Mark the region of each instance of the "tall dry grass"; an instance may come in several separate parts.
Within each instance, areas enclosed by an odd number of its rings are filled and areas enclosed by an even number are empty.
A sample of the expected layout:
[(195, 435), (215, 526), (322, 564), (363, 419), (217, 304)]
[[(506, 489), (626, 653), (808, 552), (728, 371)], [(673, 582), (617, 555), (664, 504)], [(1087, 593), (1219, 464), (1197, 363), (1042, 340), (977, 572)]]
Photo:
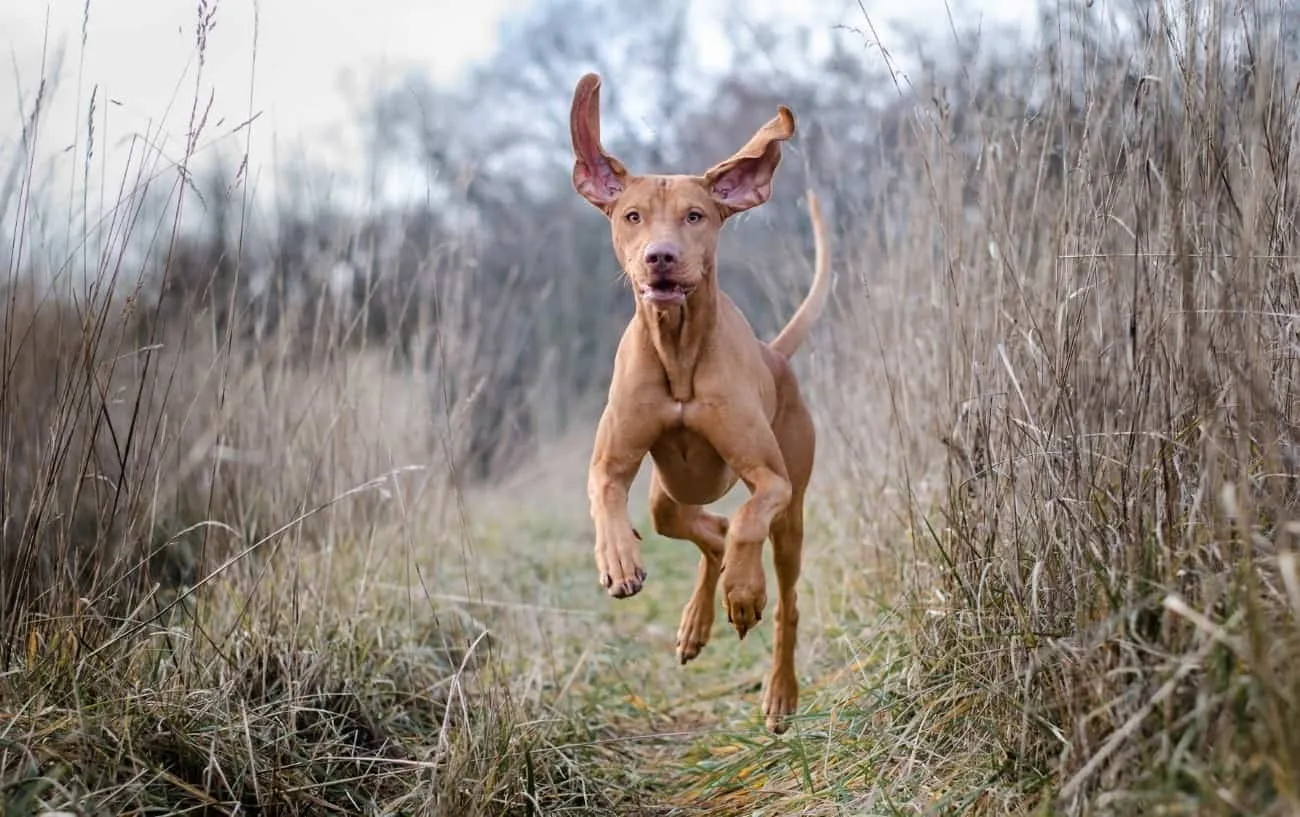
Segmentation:
[[(903, 587), (898, 626), (875, 626), (874, 646), (857, 649), (860, 690), (833, 707), (851, 738), (833, 749), (842, 781), (866, 775), (862, 809), (901, 801), (941, 813), (1291, 814), (1299, 808), (1300, 584), (1296, 561), (1296, 329), (1300, 306), (1296, 142), (1300, 72), (1282, 5), (1153, 3), (1101, 42), (1078, 35), (1092, 11), (1068, 15), (1045, 38), (1036, 69), (984, 74), (976, 64), (934, 83), (897, 76), (925, 99), (899, 139), (912, 145), (896, 166), (882, 167), (882, 197), (893, 225), (867, 227), (845, 252), (851, 279), (818, 395), (824, 432), (838, 443), (836, 507), (858, 517), (901, 519), (911, 540), (876, 539), (878, 571), (841, 580), (876, 600), (870, 584)], [(850, 360), (867, 374), (849, 378)]]
[[(201, 103), (193, 106), (185, 154), (172, 162), (140, 134), (130, 168), (102, 221), (70, 201), (74, 230), (50, 251), (32, 238), (62, 195), (42, 184), (35, 135), (46, 98), (32, 111), (8, 176), (5, 234), (11, 237), (0, 323), (0, 809), (4, 813), (530, 813), (557, 808), (598, 813), (624, 795), (602, 776), (587, 725), (515, 696), (511, 672), (531, 669), (450, 596), (480, 595), (472, 531), (463, 516), (463, 464), (469, 455), (467, 424), (490, 363), (484, 350), (505, 349), (509, 318), (469, 300), (456, 265), (469, 263), (460, 248), (428, 247), (418, 262), (431, 278), (436, 314), (421, 312), (406, 341), (357, 342), (368, 313), (313, 297), (282, 297), (272, 323), (257, 306), (235, 298), (242, 280), (261, 273), (251, 246), (254, 209), (239, 172), (226, 192), (233, 254), (217, 258), (189, 251), (186, 212), (207, 204), (192, 186), (207, 124)], [(217, 6), (200, 2), (196, 44), (200, 65)], [(97, 156), (86, 137), (80, 158), (90, 179)]]

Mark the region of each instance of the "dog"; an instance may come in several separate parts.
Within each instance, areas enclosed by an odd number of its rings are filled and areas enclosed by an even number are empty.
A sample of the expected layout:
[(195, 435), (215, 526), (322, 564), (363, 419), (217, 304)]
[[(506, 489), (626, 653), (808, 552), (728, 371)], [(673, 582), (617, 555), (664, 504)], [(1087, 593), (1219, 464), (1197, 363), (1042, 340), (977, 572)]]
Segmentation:
[[(648, 504), (656, 533), (692, 542), (702, 551), (694, 589), (684, 608), (677, 635), (676, 654), (683, 665), (697, 656), (710, 638), (720, 578), (726, 615), (741, 639), (761, 621), (767, 599), (762, 547), (771, 538), (777, 584), (774, 656), (762, 701), (767, 729), (783, 733), (799, 701), (794, 659), (798, 623), (797, 586), (802, 562), (805, 493), (814, 467), (815, 428), (789, 362), (824, 311), (831, 287), (827, 241), (817, 198), (810, 190), (807, 201), (815, 239), (815, 274), (808, 294), (787, 325), (771, 342), (760, 341), (737, 306), (719, 287), (716, 264), (719, 233), (729, 217), (767, 202), (784, 143), (796, 132), (794, 116), (785, 105), (737, 153), (700, 175), (633, 175), (601, 146), (600, 133), (600, 76), (587, 73), (576, 86), (571, 108), (572, 182), (577, 192), (609, 218), (614, 252), (636, 295), (636, 311), (618, 345), (607, 400), (597, 427), (588, 477), (588, 495), (595, 532), (595, 560), (600, 582), (615, 599), (638, 594), (647, 579), (640, 546), (627, 509), (628, 489), (647, 454), (654, 462)], [(739, 479), (751, 494), (728, 520), (702, 507), (726, 495)]]

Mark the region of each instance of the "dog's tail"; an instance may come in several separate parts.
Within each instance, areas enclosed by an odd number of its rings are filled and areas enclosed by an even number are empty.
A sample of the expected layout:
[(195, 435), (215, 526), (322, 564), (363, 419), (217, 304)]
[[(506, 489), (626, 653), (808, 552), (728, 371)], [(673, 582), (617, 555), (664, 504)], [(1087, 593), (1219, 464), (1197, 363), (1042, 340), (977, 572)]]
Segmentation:
[(814, 261), (815, 272), (811, 289), (789, 322), (769, 345), (787, 359), (791, 358), (806, 339), (823, 311), (829, 298), (832, 282), (827, 238), (816, 194), (809, 189), (807, 196), (810, 220), (813, 228), (815, 252)]

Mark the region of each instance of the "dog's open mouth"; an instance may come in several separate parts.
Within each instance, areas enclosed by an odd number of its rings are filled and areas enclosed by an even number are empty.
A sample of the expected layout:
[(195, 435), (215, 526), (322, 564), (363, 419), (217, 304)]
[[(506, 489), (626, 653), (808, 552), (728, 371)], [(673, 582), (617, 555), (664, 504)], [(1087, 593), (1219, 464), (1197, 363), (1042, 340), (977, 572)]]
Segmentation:
[(642, 285), (640, 289), (640, 295), (643, 301), (658, 306), (670, 306), (684, 303), (691, 290), (678, 283), (670, 280), (658, 280), (648, 284)]

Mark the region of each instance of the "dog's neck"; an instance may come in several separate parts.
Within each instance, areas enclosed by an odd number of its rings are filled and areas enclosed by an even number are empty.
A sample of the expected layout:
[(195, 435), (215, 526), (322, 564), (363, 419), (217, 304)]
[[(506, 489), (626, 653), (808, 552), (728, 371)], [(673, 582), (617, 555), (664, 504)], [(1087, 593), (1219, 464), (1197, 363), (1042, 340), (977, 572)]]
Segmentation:
[(689, 294), (683, 304), (665, 309), (659, 309), (638, 299), (637, 306), (637, 318), (644, 325), (663, 367), (673, 399), (680, 402), (687, 402), (693, 398), (695, 371), (707, 342), (717, 322), (718, 302), (715, 276), (709, 273), (694, 291)]

